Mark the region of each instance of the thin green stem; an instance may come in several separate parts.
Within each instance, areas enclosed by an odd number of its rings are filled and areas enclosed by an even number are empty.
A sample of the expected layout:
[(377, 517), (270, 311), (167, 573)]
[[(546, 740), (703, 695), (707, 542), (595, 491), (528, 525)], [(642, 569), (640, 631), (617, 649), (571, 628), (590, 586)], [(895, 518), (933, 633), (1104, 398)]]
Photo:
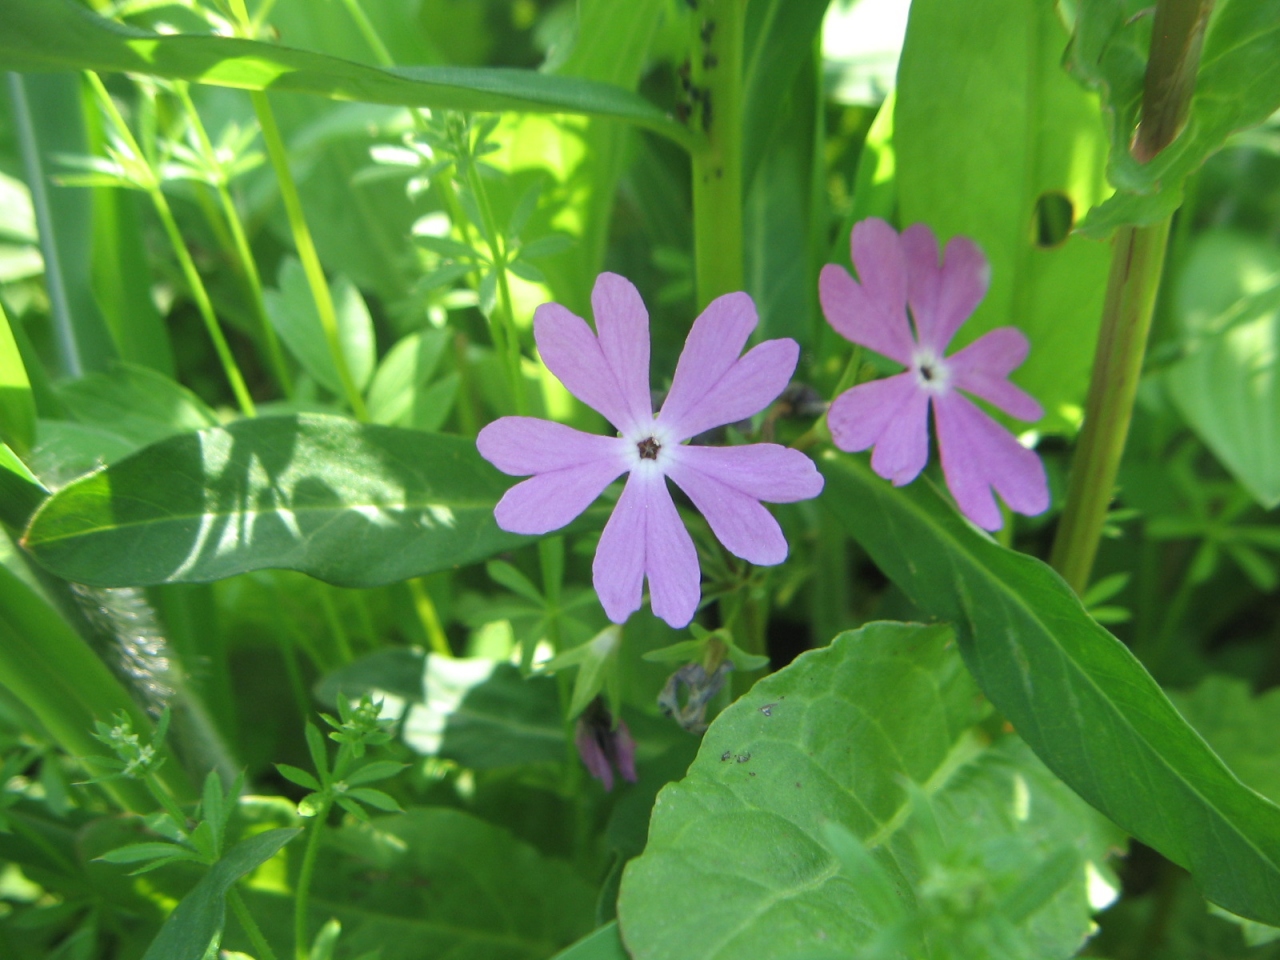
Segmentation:
[(295, 945), (295, 960), (308, 960), (307, 918), (309, 894), (322, 834), (331, 805), (331, 801), (326, 801), (316, 813), (309, 833), (295, 893), (294, 927)]
[(434, 653), (448, 657), (454, 656), (444, 631), (434, 603), (422, 578), (414, 578), (407, 581), (416, 612)]
[(147, 789), (180, 828), (185, 829), (188, 818), (178, 805), (176, 801), (161, 782), (155, 773), (151, 773), (144, 778)]
[(227, 893), (227, 901), (253, 946), (257, 956), (257, 960), (276, 960), (276, 956), (244, 902), (237, 887), (233, 885)]
[[(177, 259), (193, 299), (201, 316), (237, 402), (243, 413), (251, 418), (257, 412), (240, 371), (219, 324), (212, 303), (163, 192), (153, 174), (145, 185)], [(143, 154), (98, 75), (88, 70), (87, 75), (98, 99), (120, 137), (136, 158), (143, 159)]]
[(1124, 449), (1143, 361), (1156, 295), (1159, 287), (1169, 229), (1168, 218), (1152, 226), (1120, 228), (1113, 242), (1111, 269), (1082, 429), (1074, 457), (1064, 510), (1051, 555), (1051, 564), (1080, 595), (1087, 587)]
[(695, 262), (698, 307), (703, 308), (716, 297), (743, 288), (742, 82), (743, 40), (746, 0), (703, 0), (693, 17), (691, 81), (698, 96), (689, 122), (702, 128), (706, 138), (692, 153)]
[(361, 6), (358, 0), (343, 0), (344, 4), (365, 40), (372, 50), (378, 63), (384, 67), (394, 66), (394, 60), (378, 33), (376, 29)]
[(322, 587), (320, 593), (321, 606), (323, 615), (330, 629), (341, 664), (348, 664), (354, 660), (354, 654), (347, 632), (327, 587)]
[[(284, 355), (266, 309), (261, 278), (238, 210), (230, 194), (225, 178), (220, 176), (214, 186), (219, 199), (223, 217), (229, 230), (233, 248), (238, 258), (258, 322), (258, 334), (275, 378), (286, 396), (293, 396), (293, 383)], [(175, 86), (206, 161), (214, 168), (220, 170), (217, 154), (191, 97), (187, 83), (177, 82)]]

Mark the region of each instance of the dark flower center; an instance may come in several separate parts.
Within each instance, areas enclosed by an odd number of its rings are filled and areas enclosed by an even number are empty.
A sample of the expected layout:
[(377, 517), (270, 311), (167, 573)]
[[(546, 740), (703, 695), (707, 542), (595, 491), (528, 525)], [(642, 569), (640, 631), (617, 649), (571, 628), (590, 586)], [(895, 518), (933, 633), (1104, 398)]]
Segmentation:
[(661, 447), (652, 436), (641, 441), (637, 445), (639, 455), (641, 459), (656, 460)]
[(933, 365), (929, 363), (921, 364), (920, 373), (926, 382), (932, 382), (936, 374)]

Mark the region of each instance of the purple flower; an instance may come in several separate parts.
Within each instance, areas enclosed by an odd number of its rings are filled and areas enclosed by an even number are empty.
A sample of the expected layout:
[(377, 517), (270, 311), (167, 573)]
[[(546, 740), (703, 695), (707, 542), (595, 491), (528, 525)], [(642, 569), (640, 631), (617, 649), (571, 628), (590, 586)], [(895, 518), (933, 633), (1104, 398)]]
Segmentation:
[(598, 333), (558, 303), (543, 304), (535, 313), (534, 333), (543, 362), (573, 394), (609, 419), (619, 436), (590, 435), (558, 423), (525, 417), (504, 417), (486, 426), (476, 438), (480, 453), (506, 474), (533, 476), (509, 489), (494, 510), (500, 528), (537, 536), (564, 526), (580, 515), (618, 476), (630, 475), (601, 537), (593, 564), (593, 583), (609, 618), (619, 624), (641, 606), (643, 579), (648, 578), (653, 613), (677, 629), (691, 622), (700, 600), (700, 572), (694, 544), (680, 518), (664, 479), (669, 476), (699, 509), (718, 538), (732, 554), (758, 565), (780, 564), (789, 547), (778, 524), (759, 501), (792, 502), (817, 496), (824, 480), (806, 455), (772, 443), (725, 447), (688, 446), (683, 442), (712, 428), (748, 418), (770, 404), (786, 386), (797, 362), (798, 345), (790, 339), (769, 340), (739, 356), (758, 320), (753, 303), (745, 293), (731, 293), (714, 300), (692, 326), (661, 412), (654, 417), (649, 386), (649, 315), (634, 286), (622, 276), (602, 272), (594, 286), (592, 304)]
[(945, 480), (962, 513), (986, 530), (999, 529), (1003, 521), (991, 490), (997, 491), (1012, 510), (1029, 515), (1041, 513), (1050, 505), (1046, 477), (1040, 458), (962, 394), (964, 390), (1016, 418), (1033, 421), (1043, 417), (1041, 405), (1007, 378), (1025, 360), (1030, 346), (1024, 334), (1013, 326), (994, 329), (949, 357), (944, 354), (956, 332), (985, 296), (990, 278), (990, 266), (976, 243), (962, 236), (950, 239), (940, 262), (936, 237), (927, 225), (915, 224), (899, 235), (887, 222), (872, 218), (854, 225), (851, 240), (852, 257), (862, 283), (836, 264), (825, 265), (820, 276), (820, 299), (827, 319), (840, 335), (908, 367), (903, 373), (853, 387), (832, 401), (827, 420), (836, 446), (850, 452), (874, 447), (871, 464), (877, 474), (900, 486), (914, 480), (928, 462), (928, 419), (931, 406)]
[(596, 698), (578, 719), (575, 728), (575, 745), (584, 764), (593, 777), (601, 781), (606, 791), (611, 791), (614, 782), (613, 767), (617, 768), (622, 778), (632, 783), (636, 782), (635, 755), (636, 745), (624, 720), (618, 719), (615, 727), (613, 718), (600, 699)]

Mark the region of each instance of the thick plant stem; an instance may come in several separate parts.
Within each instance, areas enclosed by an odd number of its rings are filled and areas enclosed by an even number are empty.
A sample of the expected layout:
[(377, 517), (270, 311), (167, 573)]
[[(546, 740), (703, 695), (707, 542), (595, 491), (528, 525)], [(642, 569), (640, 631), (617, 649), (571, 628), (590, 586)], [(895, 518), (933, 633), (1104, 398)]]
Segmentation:
[(1168, 219), (1147, 227), (1121, 227), (1113, 241), (1111, 268), (1085, 412), (1085, 420), (1074, 457), (1063, 516), (1059, 525), (1050, 561), (1079, 595), (1086, 590), (1124, 448), (1141, 371), (1156, 294), (1159, 287), (1170, 223)]
[(296, 183), (289, 168), (287, 151), (267, 95), (264, 91), (251, 91), (251, 97), (270, 160), (276, 176), (298, 254), (312, 294), (328, 348), (346, 400), (357, 419), (367, 420), (367, 409), (350, 371), (342, 347), (334, 303), (305, 216)]
[(694, 234), (697, 302), (700, 310), (719, 295), (743, 289), (743, 281), (742, 88), (743, 40), (746, 0), (703, 0), (693, 15), (695, 23), (690, 66), (693, 99), (689, 123), (705, 132), (705, 138), (692, 154)]
[[(212, 303), (159, 183), (152, 178), (147, 185), (147, 191), (161, 221), (186, 281), (238, 404), (244, 414), (251, 417), (256, 415), (256, 408), (217, 319)], [(145, 157), (98, 75), (90, 70), (87, 75), (98, 99), (117, 132), (134, 156), (140, 159)]]
[(310, 831), (295, 891), (294, 932), (295, 936), (295, 960), (308, 960), (307, 917), (309, 893), (320, 843), (330, 806), (326, 803), (316, 812)]

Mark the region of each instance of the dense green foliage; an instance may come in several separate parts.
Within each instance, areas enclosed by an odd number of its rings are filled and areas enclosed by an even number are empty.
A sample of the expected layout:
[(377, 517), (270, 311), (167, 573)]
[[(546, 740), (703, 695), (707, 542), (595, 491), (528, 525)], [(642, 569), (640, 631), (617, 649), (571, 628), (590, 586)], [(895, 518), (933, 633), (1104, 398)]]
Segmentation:
[[(551, 960), (1250, 958), (1280, 956), (1280, 524), (1280, 0), (341, 0), (0, 0), (0, 599), (0, 956), (8, 960)], [(606, 419), (548, 370), (533, 313), (550, 300), (592, 320), (592, 285), (604, 270), (630, 278), (649, 307), (653, 393), (665, 397), (693, 319), (719, 295), (745, 290), (760, 315), (751, 343), (790, 337), (801, 351), (790, 385), (766, 410), (694, 439), (716, 447), (775, 443), (826, 484), (818, 497), (770, 506), (790, 549), (777, 566), (748, 564), (685, 495), (675, 499), (701, 565), (701, 607), (685, 629), (642, 609), (611, 625), (592, 563), (623, 484), (545, 537), (507, 532), (493, 511), (513, 484), (475, 444), (483, 427), (517, 414), (606, 435)], [(866, 454), (838, 451), (826, 423), (829, 401), (898, 367), (835, 333), (818, 300), (823, 266), (850, 266), (850, 230), (870, 217), (974, 239), (990, 264), (990, 287), (954, 345), (1012, 325), (1031, 343), (1011, 379), (1045, 408), (1039, 423), (996, 417), (1045, 463), (1052, 506), (987, 535), (956, 509), (936, 451), (920, 479), (894, 487)]]

